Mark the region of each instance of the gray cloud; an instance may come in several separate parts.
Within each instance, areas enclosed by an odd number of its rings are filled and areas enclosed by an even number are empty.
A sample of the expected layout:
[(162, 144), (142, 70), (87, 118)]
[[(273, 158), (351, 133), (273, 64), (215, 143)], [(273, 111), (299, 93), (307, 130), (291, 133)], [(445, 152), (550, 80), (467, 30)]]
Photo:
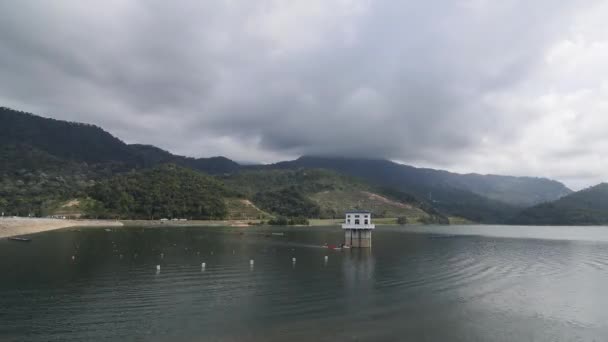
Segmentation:
[[(308, 153), (389, 158), (400, 161), (455, 170), (558, 177), (576, 188), (603, 180), (605, 164), (594, 161), (608, 146), (597, 127), (608, 123), (603, 117), (606, 69), (592, 72), (608, 50), (608, 34), (596, 30), (608, 8), (599, 2), (579, 1), (564, 2), (511, 0), (499, 2), (480, 0), (457, 1), (319, 0), (279, 2), (281, 1), (106, 1), (96, 6), (78, 1), (39, 2), (35, 1), (0, 2), (0, 101), (5, 105), (58, 118), (99, 124), (126, 141), (156, 144), (173, 152), (195, 156), (225, 155), (234, 159), (267, 162)], [(586, 118), (586, 123), (573, 124), (571, 116), (578, 113)], [(593, 168), (577, 171), (583, 164)]]

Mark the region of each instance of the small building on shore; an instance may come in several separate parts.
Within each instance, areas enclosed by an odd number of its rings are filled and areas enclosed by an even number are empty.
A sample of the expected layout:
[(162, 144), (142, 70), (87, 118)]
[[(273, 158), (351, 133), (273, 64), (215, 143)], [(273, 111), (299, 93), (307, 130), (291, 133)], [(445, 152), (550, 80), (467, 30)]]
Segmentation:
[(370, 248), (372, 244), (372, 232), (375, 228), (375, 226), (372, 222), (371, 212), (365, 211), (352, 211), (345, 214), (345, 221), (342, 227), (345, 232), (345, 244), (351, 247), (366, 248)]

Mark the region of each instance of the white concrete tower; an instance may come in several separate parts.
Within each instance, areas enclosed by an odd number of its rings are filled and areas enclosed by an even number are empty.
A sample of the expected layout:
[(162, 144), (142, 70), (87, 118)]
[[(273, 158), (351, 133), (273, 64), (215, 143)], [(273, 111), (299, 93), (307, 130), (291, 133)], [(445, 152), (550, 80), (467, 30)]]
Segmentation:
[(372, 241), (372, 230), (375, 229), (375, 225), (371, 221), (371, 213), (366, 211), (353, 211), (346, 213), (345, 223), (341, 225), (345, 232), (345, 244), (354, 247), (368, 248), (371, 247)]

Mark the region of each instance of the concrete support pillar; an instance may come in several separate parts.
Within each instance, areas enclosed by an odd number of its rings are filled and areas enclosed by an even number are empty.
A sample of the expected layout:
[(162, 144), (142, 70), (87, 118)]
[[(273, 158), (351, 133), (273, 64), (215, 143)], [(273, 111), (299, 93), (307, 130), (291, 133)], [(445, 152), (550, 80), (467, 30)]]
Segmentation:
[(345, 229), (345, 244), (351, 247), (356, 248), (370, 248), (372, 245), (372, 231), (367, 229)]

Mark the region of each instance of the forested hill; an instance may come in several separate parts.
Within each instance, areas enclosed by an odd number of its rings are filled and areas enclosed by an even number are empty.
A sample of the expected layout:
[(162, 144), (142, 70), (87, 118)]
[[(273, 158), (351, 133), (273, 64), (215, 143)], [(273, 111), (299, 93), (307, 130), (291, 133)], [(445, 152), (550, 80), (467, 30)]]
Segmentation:
[(522, 211), (511, 223), (515, 224), (536, 225), (604, 225), (608, 224), (608, 184), (603, 183), (596, 186), (574, 193), (552, 202), (540, 204)]
[(139, 156), (126, 144), (102, 129), (93, 125), (56, 120), (0, 107), (0, 146), (15, 145), (28, 145), (42, 151), (59, 158), (90, 163), (94, 163), (114, 161), (126, 162), (136, 164), (141, 163)]
[(92, 125), (45, 118), (31, 114), (0, 107), (0, 147), (17, 146), (21, 149), (34, 149), (48, 154), (55, 157), (75, 162), (84, 162), (90, 164), (113, 163), (113, 169), (124, 171), (131, 169), (151, 167), (167, 163), (171, 163), (191, 168), (211, 174), (220, 174), (233, 172), (240, 168), (238, 164), (224, 157), (200, 158), (193, 158), (178, 156), (151, 145), (129, 145), (99, 127)]
[(330, 218), (342, 218), (345, 211), (356, 209), (371, 211), (374, 217), (406, 217), (411, 223), (448, 223), (448, 218), (443, 215), (427, 204), (419, 201), (407, 193), (375, 187), (361, 180), (328, 170), (320, 169), (301, 169), (297, 170), (243, 170), (239, 172), (219, 177), (228, 188), (235, 192), (238, 196), (251, 199), (255, 205), (266, 211), (286, 216), (296, 216)]
[(97, 217), (109, 217), (139, 219), (181, 218), (198, 219), (223, 219), (227, 213), (225, 198), (230, 196), (230, 192), (216, 179), (193, 170), (170, 164), (139, 172), (133, 172), (117, 176), (110, 179), (99, 181), (86, 192), (95, 201), (89, 211), (89, 215)]
[[(240, 184), (239, 191), (245, 194), (241, 200), (257, 201), (269, 211), (280, 214), (297, 212), (280, 205), (273, 199), (280, 198), (286, 202), (292, 195), (294, 202), (311, 208), (319, 206), (307, 214), (333, 217), (348, 207), (371, 208), (380, 215), (399, 215), (410, 210), (421, 210), (428, 216), (444, 220), (446, 216), (457, 216), (481, 223), (503, 223), (512, 220), (522, 208), (545, 201), (553, 201), (571, 192), (562, 184), (548, 179), (469, 174), (463, 175), (437, 170), (417, 168), (384, 160), (306, 157), (270, 165), (242, 166), (225, 157), (195, 158), (179, 156), (151, 145), (129, 145), (96, 126), (50, 119), (5, 108), (0, 108), (0, 196), (0, 209), (16, 214), (46, 215), (62, 200), (86, 195), (91, 186), (115, 176), (135, 171), (143, 171), (169, 163), (224, 178), (227, 183)], [(293, 173), (276, 174), (270, 171), (277, 170), (299, 170), (322, 169), (331, 170), (339, 176), (315, 173), (323, 177), (316, 180)], [(312, 191), (315, 186), (322, 186), (320, 179), (337, 183), (329, 190)], [(286, 184), (276, 187), (280, 179), (299, 182), (295, 188)], [(357, 177), (359, 183), (350, 183), (340, 176)], [(254, 184), (257, 188), (255, 193), (249, 192)], [(366, 183), (365, 187), (357, 186), (361, 183)]]
[(540, 178), (497, 176), (491, 175), (487, 176), (472, 174), (464, 175), (438, 170), (420, 168), (399, 164), (386, 160), (318, 157), (308, 156), (292, 161), (284, 162), (262, 167), (266, 168), (290, 169), (305, 168), (325, 168), (360, 178), (379, 185), (414, 194), (419, 198), (426, 201), (446, 214), (464, 217), (476, 222), (493, 223), (506, 222), (519, 212), (522, 208), (545, 201), (555, 200), (572, 192), (560, 182)]
[(239, 170), (240, 166), (239, 164), (227, 158), (223, 157), (198, 158), (194, 158), (179, 156), (151, 145), (132, 144), (128, 146), (141, 157), (147, 167), (161, 164), (172, 163), (204, 172), (210, 174), (222, 174), (231, 173)]
[(543, 178), (503, 176), (495, 175), (461, 174), (426, 168), (418, 168), (393, 162), (388, 160), (318, 157), (304, 156), (296, 160), (278, 163), (272, 166), (278, 168), (326, 168), (353, 175), (358, 177), (383, 183), (390, 186), (401, 185), (432, 199), (434, 190), (439, 191), (443, 188), (449, 188), (463, 190), (514, 206), (523, 207), (554, 200), (573, 192), (560, 182)]

